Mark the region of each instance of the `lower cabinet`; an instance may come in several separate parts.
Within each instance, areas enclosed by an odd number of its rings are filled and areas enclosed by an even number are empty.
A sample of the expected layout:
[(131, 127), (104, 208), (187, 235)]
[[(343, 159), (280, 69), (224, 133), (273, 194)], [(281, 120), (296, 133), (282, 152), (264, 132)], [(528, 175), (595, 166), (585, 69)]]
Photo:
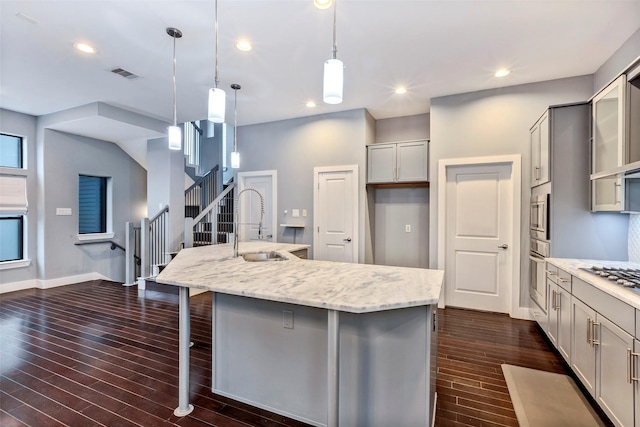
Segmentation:
[(631, 352), (634, 347), (634, 337), (623, 330), (574, 296), (571, 303), (572, 327), (572, 338), (571, 367), (584, 386), (615, 425), (621, 426), (629, 426), (634, 425), (634, 385), (629, 378), (631, 366)]
[(566, 361), (570, 363), (571, 335), (571, 276), (563, 270), (553, 271), (547, 268), (546, 293), (548, 299), (547, 304), (547, 329), (545, 330), (550, 340), (558, 350)]
[(546, 282), (544, 286), (546, 313), (531, 300), (532, 314), (588, 392), (616, 426), (631, 426), (640, 427), (640, 316), (640, 311), (619, 299), (553, 265), (548, 265), (547, 269)]
[(605, 317), (598, 314), (594, 327), (594, 345), (596, 349), (596, 400), (604, 411), (616, 425), (625, 426), (634, 426), (634, 393), (632, 381), (629, 377), (631, 373), (630, 367), (631, 353), (634, 347), (634, 337), (624, 331)]
[(593, 324), (596, 319), (596, 312), (591, 308), (578, 299), (574, 297), (571, 303), (571, 367), (591, 396), (595, 396), (596, 368), (596, 350), (592, 340)]

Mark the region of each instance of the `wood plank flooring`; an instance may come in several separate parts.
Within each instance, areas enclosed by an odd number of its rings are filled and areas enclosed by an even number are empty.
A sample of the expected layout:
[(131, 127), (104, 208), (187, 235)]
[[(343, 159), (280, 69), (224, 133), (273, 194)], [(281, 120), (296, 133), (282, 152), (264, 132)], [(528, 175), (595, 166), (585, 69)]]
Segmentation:
[[(192, 340), (195, 344), (191, 351), (191, 403), (197, 408), (189, 416), (181, 418), (173, 416), (178, 394), (178, 304), (177, 293), (161, 292), (173, 288), (157, 285), (142, 292), (108, 281), (94, 281), (46, 290), (28, 290), (0, 295), (0, 426), (88, 426), (213, 426), (228, 427), (267, 426), (302, 426), (306, 424), (213, 394), (210, 390), (211, 331), (210, 326), (211, 303), (210, 292), (191, 297)], [(440, 324), (437, 426), (513, 426), (517, 424), (499, 363), (507, 363), (562, 373), (566, 370), (558, 355), (551, 350), (532, 322), (512, 320), (505, 316), (461, 310), (449, 309), (440, 312)]]

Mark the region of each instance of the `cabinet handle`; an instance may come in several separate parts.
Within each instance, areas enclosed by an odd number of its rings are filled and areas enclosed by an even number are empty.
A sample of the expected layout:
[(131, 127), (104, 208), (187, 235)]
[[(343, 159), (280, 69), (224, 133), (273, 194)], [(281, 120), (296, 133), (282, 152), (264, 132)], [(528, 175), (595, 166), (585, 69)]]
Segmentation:
[(560, 310), (561, 308), (561, 299), (562, 301), (561, 295), (563, 295), (559, 292), (556, 292), (556, 310)]
[(590, 318), (587, 318), (587, 343), (592, 346), (592, 338), (591, 333), (592, 335), (592, 329), (591, 325), (592, 321)]
[[(640, 354), (636, 353), (633, 353), (628, 347), (627, 351), (628, 357), (628, 381), (629, 383), (636, 382), (640, 382), (640, 378), (634, 375), (634, 371), (635, 371), (634, 367), (637, 366), (637, 361)], [(634, 361), (634, 357), (635, 359), (635, 364)]]
[(548, 270), (545, 270), (546, 273), (551, 276), (557, 275), (557, 272)]
[(540, 180), (540, 173), (539, 173), (541, 168), (536, 166), (534, 169), (534, 176), (536, 181), (539, 180)]
[(597, 331), (596, 327), (599, 326), (600, 326), (600, 322), (591, 321), (593, 322), (591, 323), (592, 329), (592, 344), (593, 346), (600, 345), (599, 339), (596, 339), (596, 331)]
[(558, 293), (554, 290), (552, 290), (552, 302), (551, 306), (552, 309), (557, 311), (558, 307), (557, 303), (557, 299)]
[(618, 192), (618, 187), (621, 187), (621, 183), (620, 185), (616, 180), (614, 183), (614, 205), (618, 204), (619, 203)]
[(565, 283), (569, 282), (569, 279), (561, 278), (563, 277), (558, 276), (558, 280), (564, 283)]

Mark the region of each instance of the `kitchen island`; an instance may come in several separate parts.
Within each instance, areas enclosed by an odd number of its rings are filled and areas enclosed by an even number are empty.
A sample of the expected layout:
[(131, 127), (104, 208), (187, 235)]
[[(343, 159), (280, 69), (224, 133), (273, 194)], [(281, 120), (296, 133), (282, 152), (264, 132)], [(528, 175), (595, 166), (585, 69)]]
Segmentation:
[(301, 245), (255, 242), (242, 242), (238, 253), (274, 252), (283, 257), (283, 261), (248, 262), (241, 256), (234, 258), (231, 245), (219, 245), (182, 250), (157, 278), (158, 283), (180, 286), (180, 400), (176, 415), (187, 415), (191, 410), (188, 399), (189, 288), (205, 289), (213, 292), (212, 335), (212, 392), (318, 426), (357, 425), (380, 426), (396, 425), (427, 426), (432, 424), (435, 406), (435, 381), (437, 344), (436, 309), (444, 272), (435, 270), (303, 260), (290, 253), (308, 247)]

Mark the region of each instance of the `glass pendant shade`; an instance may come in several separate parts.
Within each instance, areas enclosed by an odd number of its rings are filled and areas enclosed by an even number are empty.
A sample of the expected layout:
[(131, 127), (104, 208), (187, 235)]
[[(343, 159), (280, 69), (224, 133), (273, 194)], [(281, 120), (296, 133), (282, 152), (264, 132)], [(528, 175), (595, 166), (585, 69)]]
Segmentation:
[(225, 107), (226, 97), (225, 93), (222, 89), (216, 88), (212, 88), (209, 90), (208, 109), (208, 120), (215, 123), (224, 123), (225, 119)]
[(236, 151), (235, 151), (231, 153), (231, 167), (234, 169), (236, 169), (240, 167), (240, 153)]
[(169, 149), (174, 150), (181, 150), (182, 129), (178, 126), (168, 126), (168, 137)]
[(344, 67), (342, 61), (335, 59), (330, 59), (325, 61), (324, 66), (323, 102), (330, 104), (340, 104), (343, 99), (343, 75)]

